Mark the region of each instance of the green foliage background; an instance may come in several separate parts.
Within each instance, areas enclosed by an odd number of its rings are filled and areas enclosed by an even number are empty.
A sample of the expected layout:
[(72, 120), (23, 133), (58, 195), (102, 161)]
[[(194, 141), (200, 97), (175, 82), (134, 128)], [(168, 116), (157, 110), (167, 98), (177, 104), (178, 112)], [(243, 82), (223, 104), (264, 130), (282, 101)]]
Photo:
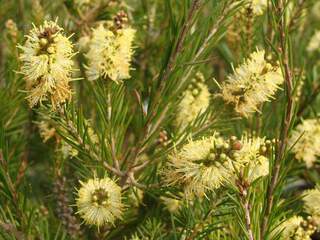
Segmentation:
[[(191, 136), (196, 139), (218, 131), (228, 136), (235, 135), (240, 136), (245, 130), (270, 139), (279, 138), (286, 125), (285, 121), (290, 97), (296, 99), (288, 127), (289, 131), (303, 119), (317, 116), (319, 85), (319, 55), (310, 56), (306, 52), (306, 47), (311, 37), (320, 24), (311, 13), (312, 6), (318, 1), (306, 0), (279, 1), (270, 0), (268, 9), (263, 15), (253, 19), (248, 16), (237, 17), (245, 1), (221, 0), (127, 0), (114, 7), (99, 7), (93, 19), (82, 22), (72, 0), (0, 0), (0, 225), (0, 239), (221, 239), (248, 239), (243, 206), (235, 188), (219, 189), (201, 201), (196, 199), (192, 206), (186, 204), (175, 214), (170, 213), (159, 198), (168, 195), (180, 199), (179, 190), (162, 184), (161, 171), (170, 151), (181, 146)], [(80, 52), (73, 58), (77, 63), (76, 77), (82, 79), (73, 82), (74, 97), (61, 111), (48, 113), (47, 106), (31, 110), (26, 104), (23, 78), (19, 72), (19, 65), (17, 44), (23, 44), (33, 22), (37, 27), (45, 19), (57, 19), (75, 44), (85, 31), (95, 26), (98, 21), (111, 19), (120, 10), (125, 10), (128, 14), (131, 26), (137, 30), (132, 78), (119, 85), (103, 81), (89, 82), (85, 75), (84, 67), (86, 63), (84, 55)], [(186, 88), (197, 71), (204, 74), (211, 93), (217, 93), (219, 89), (216, 82), (221, 83), (232, 70), (232, 66), (236, 66), (258, 46), (277, 57), (285, 72), (283, 57), (287, 53), (289, 70), (292, 74), (292, 90), (285, 85), (274, 101), (263, 105), (261, 112), (248, 119), (241, 119), (217, 99), (213, 99), (208, 110), (202, 114), (182, 132), (177, 132), (172, 124), (181, 94)], [(282, 219), (302, 211), (300, 195), (302, 189), (314, 187), (319, 181), (319, 164), (311, 169), (296, 161), (286, 147), (282, 156), (276, 148), (271, 161), (270, 176), (258, 182), (249, 193), (251, 224), (255, 239), (279, 239), (269, 234)], [(134, 167), (143, 165), (135, 174), (135, 181), (124, 190), (124, 202), (128, 206), (122, 221), (102, 229), (81, 225), (81, 220), (75, 213), (75, 189), (79, 187), (79, 180), (83, 181), (94, 176), (110, 176), (123, 185), (129, 176), (120, 177), (108, 168), (115, 165), (117, 161), (123, 174)], [(41, 117), (46, 116), (58, 132), (60, 137), (80, 153), (75, 157), (64, 159), (54, 139), (43, 144), (38, 132), (37, 123)], [(272, 208), (267, 215), (268, 193), (275, 170), (279, 158), (280, 169), (278, 181), (273, 192)], [(292, 14), (287, 17), (284, 32), (285, 47), (282, 52), (278, 49), (281, 42), (279, 25), (290, 3)], [(135, 195), (137, 187), (145, 192), (138, 207), (130, 196)], [(16, 37), (11, 35), (6, 23), (11, 18), (17, 25)], [(159, 133), (164, 130), (168, 133), (168, 141), (165, 146), (158, 143)], [(265, 237), (260, 234), (264, 216), (268, 217)], [(92, 127), (99, 140), (97, 145), (87, 130)], [(230, 39), (231, 26), (235, 26), (238, 34), (236, 39)], [(298, 96), (297, 85), (303, 81), (304, 85)], [(197, 6), (192, 12), (195, 2)]]

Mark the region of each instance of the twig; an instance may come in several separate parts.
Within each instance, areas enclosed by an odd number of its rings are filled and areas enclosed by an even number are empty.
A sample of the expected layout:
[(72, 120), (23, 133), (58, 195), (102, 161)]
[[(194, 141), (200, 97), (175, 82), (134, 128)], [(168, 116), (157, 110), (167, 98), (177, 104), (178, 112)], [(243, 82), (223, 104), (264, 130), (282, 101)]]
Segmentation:
[(136, 89), (132, 92), (134, 92), (134, 95), (138, 102), (138, 104), (140, 107), (144, 117), (148, 116), (147, 115), (147, 112), (145, 111), (141, 97), (138, 91)]
[(156, 122), (151, 129), (150, 125), (157, 112), (158, 106), (160, 102), (160, 98), (166, 81), (169, 77), (175, 67), (176, 61), (178, 56), (182, 50), (185, 39), (187, 34), (191, 28), (192, 24), (191, 24), (194, 16), (198, 9), (199, 9), (201, 0), (193, 0), (186, 20), (183, 25), (182, 29), (178, 37), (177, 43), (170, 57), (167, 65), (163, 73), (160, 77), (159, 83), (160, 82), (158, 90), (155, 97), (156, 100), (155, 105), (151, 108), (152, 110), (149, 114), (149, 118), (145, 125), (144, 130), (143, 138), (138, 142), (138, 147), (134, 149), (131, 155), (131, 162), (129, 162), (128, 170), (123, 178), (121, 179), (120, 184), (123, 185), (127, 182), (128, 177), (132, 171), (132, 166), (136, 165), (139, 155), (144, 151), (146, 142), (149, 138), (157, 129), (160, 125), (162, 121), (165, 117), (168, 110), (168, 106), (165, 107), (160, 116)]
[(120, 166), (119, 161), (116, 155), (115, 144), (115, 142), (113, 136), (111, 136), (111, 152), (114, 163), (115, 168), (120, 172), (121, 172), (120, 170)]
[(59, 114), (61, 118), (65, 120), (68, 128), (68, 130), (77, 141), (86, 151), (93, 159), (100, 160), (103, 162), (103, 166), (108, 170), (120, 177), (124, 175), (120, 170), (121, 169), (117, 169), (109, 165), (106, 161), (102, 161), (102, 159), (93, 151), (92, 150), (89, 145), (84, 143), (84, 141), (78, 133), (72, 121), (67, 117), (65, 113), (63, 113), (62, 109), (59, 108), (58, 110), (58, 114)]
[[(160, 85), (159, 89), (162, 90), (163, 86), (164, 88), (164, 83), (168, 78), (170, 74), (174, 68), (176, 61), (177, 58), (182, 49), (186, 36), (192, 25), (191, 22), (192, 24), (193, 17), (197, 11), (199, 9), (201, 0), (193, 0), (193, 1), (186, 20), (183, 25), (181, 32), (178, 38), (176, 46), (173, 52), (170, 57), (169, 61), (163, 74), (161, 78), (160, 79)], [(163, 91), (158, 91), (159, 94)]]
[(178, 37), (177, 43), (174, 50), (172, 51), (168, 62), (164, 71), (160, 76), (159, 85), (158, 90), (154, 99), (155, 99), (155, 106), (152, 107), (153, 110), (150, 115), (149, 122), (151, 121), (156, 113), (158, 108), (158, 106), (160, 103), (161, 95), (163, 92), (163, 88), (165, 87), (165, 83), (166, 81), (169, 77), (175, 67), (176, 61), (179, 54), (181, 53), (187, 34), (190, 30), (192, 26), (192, 21), (195, 14), (200, 7), (200, 2), (203, 0), (193, 0), (187, 18), (182, 27), (182, 29)]
[(251, 224), (250, 209), (249, 201), (248, 201), (247, 197), (243, 197), (245, 196), (241, 197), (240, 197), (242, 205), (243, 205), (243, 209), (245, 214), (245, 221), (246, 229), (248, 234), (249, 240), (254, 240), (253, 233), (251, 228)]
[[(182, 27), (182, 29), (178, 37), (177, 43), (175, 48), (171, 53), (169, 60), (164, 71), (160, 76), (158, 91), (157, 91), (154, 100), (155, 98), (155, 104), (151, 107), (152, 111), (149, 113), (150, 117), (146, 125), (149, 125), (151, 121), (155, 116), (157, 112), (158, 107), (160, 103), (161, 95), (165, 86), (165, 83), (174, 69), (178, 55), (181, 53), (187, 34), (190, 30), (192, 26), (192, 21), (195, 14), (200, 7), (200, 2), (203, 0), (193, 0), (187, 18)], [(165, 106), (165, 108), (162, 112), (161, 117), (159, 117), (159, 119), (164, 118), (169, 108)], [(156, 124), (156, 128), (160, 125), (158, 120), (158, 124)], [(148, 134), (149, 136), (153, 134)]]
[(243, 173), (240, 173), (240, 175), (236, 182), (237, 187), (239, 191), (238, 196), (239, 194), (240, 201), (244, 212), (245, 224), (245, 225), (249, 240), (254, 240), (253, 231), (252, 233), (251, 225), (250, 206), (248, 194), (248, 190), (250, 186), (250, 185), (243, 177)]
[[(138, 157), (146, 148), (145, 144), (149, 137), (153, 135), (157, 129), (158, 129), (166, 115), (169, 110), (169, 105), (165, 106), (160, 115), (157, 121), (150, 127), (151, 121), (155, 115), (157, 107), (156, 107), (159, 103), (157, 102), (155, 107), (151, 107), (153, 112), (149, 113), (151, 115), (147, 122), (145, 126), (145, 131), (144, 138), (140, 142), (137, 147), (134, 151), (131, 164), (125, 176), (121, 179), (120, 184), (123, 185), (127, 182), (128, 175), (132, 171), (133, 173), (141, 170), (151, 162), (149, 161), (137, 166), (137, 161)], [(160, 83), (159, 90), (155, 98), (156, 100), (161, 94), (162, 90), (164, 82), (165, 82), (174, 68), (176, 59), (181, 51), (187, 33), (191, 27), (191, 23), (196, 11), (200, 8), (200, 0), (194, 0), (190, 9), (188, 16), (178, 39), (176, 47), (173, 53), (170, 57), (169, 61), (164, 73), (160, 79)], [(217, 32), (220, 25), (225, 18), (229, 9), (225, 4), (222, 11), (222, 15), (216, 22), (213, 26), (209, 34), (204, 41), (202, 45), (194, 57), (194, 61), (198, 61), (200, 57), (207, 47), (210, 42)], [(183, 84), (182, 84), (190, 75), (192, 71), (193, 67), (192, 65), (189, 70), (183, 79), (178, 87), (180, 89)]]
[(130, 184), (137, 187), (141, 189), (153, 188), (161, 186), (158, 184), (147, 184), (149, 185), (142, 184), (137, 181), (134, 176), (134, 173), (133, 172), (129, 172), (128, 175), (129, 184)]
[[(202, 45), (197, 52), (195, 56), (193, 61), (199, 61), (200, 57), (208, 46), (209, 42), (210, 42), (217, 32), (220, 25), (226, 16), (228, 11), (231, 8), (227, 8), (225, 4), (222, 10), (222, 15), (218, 19), (211, 29), (210, 33), (209, 34), (204, 41)], [(151, 136), (154, 132), (160, 125), (166, 114), (169, 109), (170, 108), (167, 106), (163, 109), (158, 121), (153, 126), (149, 132), (148, 136)], [(189, 70), (182, 80), (179, 86), (178, 87), (179, 90), (183, 84), (189, 77), (191, 73), (194, 66), (191, 66)], [(147, 136), (146, 139), (148, 138)]]
[(274, 195), (274, 191), (277, 185), (279, 177), (281, 162), (284, 156), (285, 150), (287, 145), (289, 129), (292, 121), (293, 106), (292, 91), (292, 78), (291, 71), (289, 65), (289, 60), (287, 47), (286, 40), (286, 35), (285, 30), (286, 26), (285, 17), (283, 13), (285, 4), (283, 0), (279, 0), (276, 11), (277, 11), (277, 14), (280, 18), (278, 26), (278, 30), (280, 35), (280, 49), (284, 70), (284, 74), (286, 87), (287, 101), (286, 112), (285, 117), (280, 135), (280, 142), (278, 142), (278, 147), (276, 152), (276, 156), (272, 173), (271, 181), (268, 186), (267, 193), (267, 200), (266, 207), (263, 218), (260, 231), (261, 239), (264, 239), (271, 212), (273, 205)]
[[(199, 59), (200, 57), (208, 46), (208, 45), (213, 38), (217, 32), (221, 23), (222, 23), (226, 16), (230, 8), (227, 8), (225, 4), (222, 10), (221, 16), (220, 16), (212, 27), (209, 34), (204, 41), (202, 45), (197, 52), (195, 56), (193, 61), (199, 61)], [(178, 88), (180, 88), (183, 84), (189, 77), (194, 67), (195, 66), (191, 66), (189, 70), (182, 80)]]
[[(224, 19), (227, 14), (226, 13), (228, 12), (229, 8), (226, 7), (226, 4), (222, 10), (222, 14), (215, 23), (211, 29), (210, 33), (209, 34), (204, 41), (202, 45), (197, 52), (195, 56), (193, 61), (199, 61), (199, 59), (202, 54), (208, 46), (209, 42), (210, 42), (217, 32), (220, 25)], [(160, 117), (158, 118), (161, 120), (156, 123), (158, 124), (154, 124), (153, 128), (151, 129), (156, 129), (161, 123), (162, 120), (166, 114), (169, 109), (167, 105), (163, 110)], [(185, 82), (186, 79), (188, 79), (191, 73), (194, 66), (191, 66), (189, 70), (182, 80), (180, 86), (179, 84), (179, 88), (181, 87), (183, 82)], [(150, 130), (148, 136), (152, 135), (154, 131)], [(196, 9), (192, 8), (190, 9), (193, 11)], [(147, 139), (148, 137), (144, 138)], [(185, 26), (187, 25), (186, 23)]]

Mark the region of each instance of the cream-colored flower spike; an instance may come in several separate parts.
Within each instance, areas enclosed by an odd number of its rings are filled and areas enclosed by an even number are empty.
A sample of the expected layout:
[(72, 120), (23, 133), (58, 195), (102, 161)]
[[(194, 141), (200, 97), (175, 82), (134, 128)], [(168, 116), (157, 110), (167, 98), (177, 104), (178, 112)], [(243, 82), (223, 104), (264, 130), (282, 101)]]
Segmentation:
[(265, 176), (269, 174), (269, 159), (265, 155), (270, 148), (270, 145), (266, 144), (265, 138), (253, 137), (249, 137), (245, 133), (240, 141), (241, 145), (241, 148), (239, 152), (238, 150), (237, 157), (234, 159), (238, 162), (240, 167), (244, 166), (248, 168), (247, 177), (247, 181), (252, 182), (258, 178)]
[(183, 94), (182, 99), (178, 105), (177, 112), (175, 120), (175, 124), (179, 129), (183, 129), (190, 123), (195, 120), (198, 115), (204, 112), (208, 108), (210, 101), (210, 94), (207, 86), (204, 82), (204, 77), (201, 73), (197, 73), (195, 77), (188, 88)]
[(273, 66), (265, 60), (265, 50), (258, 50), (252, 53), (249, 58), (241, 65), (235, 69), (233, 74), (228, 76), (226, 82), (222, 84), (222, 88), (220, 96), (228, 103), (233, 105), (236, 112), (245, 117), (249, 117), (254, 112), (259, 111), (258, 107), (263, 103), (270, 100), (275, 94), (284, 80), (281, 70), (278, 66)]
[(281, 233), (281, 235), (280, 240), (287, 240), (291, 239), (296, 240), (311, 240), (311, 236), (316, 230), (316, 225), (312, 217), (310, 216), (309, 215), (306, 219), (302, 219), (304, 218), (300, 216), (293, 216), (285, 221), (281, 224), (275, 229), (275, 232)]
[(268, 148), (263, 138), (250, 138), (245, 134), (240, 141), (234, 136), (228, 139), (221, 138), (218, 133), (214, 133), (212, 136), (194, 141), (191, 140), (179, 150), (175, 150), (169, 157), (169, 162), (165, 174), (166, 180), (169, 185), (173, 185), (182, 186), (187, 198), (195, 196), (201, 197), (205, 195), (206, 191), (211, 191), (216, 189), (228, 182), (233, 182), (235, 179), (235, 172), (240, 172), (245, 166), (248, 169), (246, 179), (251, 182), (260, 177), (266, 176), (269, 172), (269, 159), (263, 155), (267, 153)]
[(289, 140), (289, 144), (294, 146), (292, 151), (295, 155), (295, 159), (305, 162), (307, 168), (311, 168), (319, 155), (320, 157), (320, 123), (318, 119), (309, 119), (301, 121), (303, 122), (297, 126), (292, 132), (292, 136)]
[(318, 229), (320, 228), (320, 191), (318, 188), (314, 188), (314, 189), (307, 190), (303, 192), (304, 198), (303, 196), (304, 207), (305, 211), (312, 216), (316, 223), (317, 223)]
[(175, 151), (169, 158), (168, 168), (165, 172), (166, 180), (170, 185), (177, 185), (183, 187), (187, 197), (191, 197), (194, 195), (200, 197), (204, 196), (206, 191), (214, 190), (220, 187), (224, 183), (226, 178), (230, 175), (231, 163), (231, 156), (226, 155), (230, 150), (230, 145), (221, 137), (216, 133), (209, 137), (194, 141), (191, 140), (178, 151)]
[(87, 73), (89, 80), (95, 80), (101, 77), (106, 79), (110, 79), (118, 83), (125, 79), (130, 78), (131, 63), (131, 59), (133, 54), (133, 49), (132, 45), (135, 34), (135, 30), (129, 27), (118, 29), (115, 33), (111, 31), (100, 25), (99, 27), (93, 30), (92, 38), (89, 44), (89, 50), (86, 55), (88, 60)]
[(98, 180), (98, 178), (91, 179), (84, 183), (80, 182), (82, 186), (78, 191), (78, 197), (76, 203), (78, 209), (78, 213), (83, 219), (86, 224), (95, 225), (99, 227), (104, 225), (108, 223), (114, 224), (114, 220), (121, 218), (124, 206), (121, 201), (121, 188), (113, 181), (110, 178), (106, 177)]
[(43, 101), (50, 101), (53, 108), (65, 102), (71, 98), (71, 91), (69, 85), (73, 64), (72, 57), (74, 54), (72, 44), (68, 38), (64, 36), (63, 29), (58, 26), (56, 22), (50, 21), (45, 21), (43, 25), (39, 27), (34, 27), (30, 32), (24, 45), (19, 47), (22, 51), (19, 57), (22, 63), (21, 72), (23, 74), (26, 81), (26, 89), (28, 94), (27, 99), (31, 108)]

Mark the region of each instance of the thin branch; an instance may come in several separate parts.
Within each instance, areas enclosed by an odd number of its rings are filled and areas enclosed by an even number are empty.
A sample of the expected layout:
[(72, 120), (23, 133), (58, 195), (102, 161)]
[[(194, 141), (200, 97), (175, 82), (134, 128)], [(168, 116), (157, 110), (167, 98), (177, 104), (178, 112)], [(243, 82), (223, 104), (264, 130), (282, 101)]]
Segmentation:
[[(199, 61), (201, 59), (199, 59), (203, 53), (207, 48), (210, 42), (218, 31), (219, 27), (227, 15), (232, 5), (231, 3), (230, 7), (228, 7), (225, 5), (224, 5), (220, 16), (212, 27), (209, 34), (204, 41), (202, 45), (197, 52), (193, 60), (195, 62)], [(190, 76), (194, 67), (195, 66), (191, 66), (189, 70), (182, 80), (179, 86), (179, 89), (183, 84)]]
[(243, 173), (241, 172), (237, 180), (236, 181), (236, 185), (238, 189), (238, 194), (242, 208), (244, 212), (245, 224), (246, 229), (249, 240), (254, 240), (254, 236), (253, 236), (251, 219), (250, 212), (250, 206), (248, 192), (250, 186), (249, 182), (244, 179), (243, 177)]
[(176, 66), (176, 63), (177, 59), (183, 48), (183, 45), (185, 41), (187, 34), (190, 30), (192, 26), (192, 21), (194, 16), (199, 9), (200, 7), (200, 2), (203, 0), (193, 0), (185, 22), (184, 23), (178, 37), (177, 43), (174, 50), (172, 51), (168, 62), (165, 69), (161, 75), (160, 76), (158, 91), (157, 91), (154, 100), (155, 98), (155, 103), (152, 109), (151, 113), (149, 113), (150, 117), (148, 122), (147, 123), (147, 124), (151, 122), (151, 121), (155, 116), (157, 112), (158, 107), (159, 103), (160, 105), (161, 95), (165, 86), (165, 83)]
[[(160, 126), (166, 115), (169, 110), (169, 105), (165, 106), (160, 115), (155, 123), (151, 125), (152, 119), (154, 118), (159, 102), (157, 102), (155, 107), (152, 107), (152, 112), (150, 113), (150, 117), (145, 125), (143, 137), (139, 142), (137, 148), (133, 149), (133, 153), (128, 156), (131, 160), (127, 172), (123, 176), (120, 181), (120, 185), (123, 186), (125, 185), (130, 175), (141, 170), (147, 166), (151, 161), (147, 161), (140, 165), (137, 165), (138, 157), (146, 148), (146, 143), (149, 138), (155, 133)], [(159, 90), (156, 95), (155, 99), (159, 98), (161, 95), (164, 82), (167, 80), (170, 74), (174, 69), (176, 60), (178, 56), (182, 49), (185, 38), (192, 25), (191, 23), (194, 16), (196, 12), (200, 7), (200, 0), (193, 0), (191, 7), (189, 11), (188, 16), (185, 22), (178, 38), (177, 44), (175, 49), (170, 57), (168, 64), (163, 74), (160, 79), (160, 83)], [(210, 33), (206, 38), (194, 57), (193, 61), (199, 61), (200, 57), (208, 46), (210, 42), (218, 31), (219, 27), (227, 15), (230, 9), (231, 8), (226, 6), (225, 4), (222, 10), (222, 14), (215, 23), (211, 29)], [(182, 84), (189, 77), (192, 71), (193, 67), (192, 65), (182, 81)], [(143, 186), (137, 186), (137, 183), (138, 182), (131, 181), (132, 184), (140, 188)], [(181, 83), (179, 89), (182, 85)]]
[(158, 128), (165, 117), (168, 110), (168, 106), (165, 107), (160, 116), (156, 122), (152, 127), (150, 127), (152, 120), (155, 117), (162, 92), (166, 81), (169, 77), (175, 67), (177, 59), (182, 50), (187, 34), (190, 31), (192, 24), (191, 24), (194, 16), (199, 8), (201, 0), (193, 0), (187, 17), (179, 34), (176, 46), (172, 53), (170, 57), (167, 65), (163, 73), (160, 78), (160, 84), (157, 92), (155, 97), (156, 101), (155, 106), (151, 108), (153, 110), (149, 114), (149, 118), (145, 125), (144, 130), (143, 138), (138, 142), (138, 147), (134, 149), (133, 154), (131, 154), (131, 162), (129, 162), (127, 173), (121, 180), (120, 183), (122, 185), (126, 183), (128, 177), (132, 170), (130, 167), (136, 165), (139, 155), (146, 149), (145, 143), (149, 138)]
[(134, 173), (133, 172), (129, 172), (128, 175), (129, 184), (130, 184), (137, 187), (141, 189), (154, 188), (161, 186), (158, 184), (147, 184), (149, 185), (142, 184), (137, 181), (134, 176)]
[[(186, 37), (187, 34), (191, 28), (192, 24), (191, 25), (194, 16), (197, 11), (200, 7), (200, 4), (201, 0), (193, 0), (192, 3), (191, 7), (189, 11), (188, 16), (186, 20), (183, 25), (180, 35), (178, 37), (177, 43), (175, 48), (173, 52), (170, 57), (169, 61), (163, 74), (160, 80), (160, 85), (159, 89), (162, 90), (163, 86), (164, 88), (164, 83), (168, 78), (173, 69), (174, 69), (177, 58), (179, 54), (182, 50)], [(158, 91), (158, 93), (161, 93), (162, 91)]]
[(121, 169), (117, 169), (111, 166), (105, 161), (98, 156), (99, 155), (95, 153), (88, 144), (85, 144), (85, 143), (81, 136), (79, 135), (77, 130), (73, 123), (66, 115), (62, 110), (63, 109), (58, 109), (58, 113), (60, 117), (66, 121), (67, 126), (68, 130), (71, 134), (77, 141), (79, 145), (83, 147), (86, 152), (91, 156), (91, 158), (95, 159), (98, 161), (103, 162), (103, 166), (108, 170), (113, 173), (121, 177), (121, 176), (125, 175), (119, 170)]
[[(197, 52), (195, 56), (193, 61), (199, 61), (199, 59), (200, 57), (208, 46), (208, 45), (217, 32), (220, 25), (226, 16), (230, 8), (228, 8), (227, 9), (226, 4), (223, 8), (221, 16), (220, 16), (211, 29), (210, 33), (209, 34), (204, 41), (202, 45)], [(164, 109), (163, 109), (158, 121), (154, 124), (149, 132), (148, 136), (151, 136), (156, 130), (160, 125), (162, 121), (166, 115), (169, 109), (168, 105), (167, 107), (166, 105)], [(187, 80), (185, 79), (188, 79), (191, 73), (194, 66), (191, 66), (189, 70), (182, 80), (180, 86), (179, 84), (179, 88), (183, 85), (181, 84)], [(147, 136), (146, 139), (148, 138)]]
[(251, 225), (250, 208), (249, 202), (247, 198), (243, 196), (242, 198), (241, 196), (241, 202), (243, 206), (243, 208), (245, 215), (245, 221), (246, 229), (248, 234), (249, 240), (254, 240), (253, 231), (252, 233)]
[(288, 50), (286, 40), (286, 26), (285, 17), (283, 13), (285, 5), (284, 0), (279, 0), (276, 11), (279, 18), (278, 29), (280, 37), (280, 46), (281, 58), (284, 70), (285, 83), (286, 87), (287, 103), (285, 117), (280, 135), (280, 140), (277, 145), (278, 147), (276, 152), (276, 156), (272, 172), (271, 182), (268, 186), (267, 193), (267, 200), (266, 207), (260, 230), (261, 239), (264, 239), (266, 232), (270, 214), (273, 206), (274, 196), (274, 192), (276, 187), (278, 183), (281, 164), (284, 157), (285, 151), (287, 145), (289, 129), (293, 118), (293, 111), (292, 86), (292, 76), (291, 71), (289, 65), (289, 61)]

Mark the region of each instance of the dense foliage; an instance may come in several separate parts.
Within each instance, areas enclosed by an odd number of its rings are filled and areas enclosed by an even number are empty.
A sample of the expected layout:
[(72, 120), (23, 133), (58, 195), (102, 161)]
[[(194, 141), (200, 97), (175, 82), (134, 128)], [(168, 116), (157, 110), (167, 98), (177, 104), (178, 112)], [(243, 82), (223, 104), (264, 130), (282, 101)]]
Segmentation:
[(169, 239), (180, 240), (203, 239), (221, 240), (238, 239), (258, 240), (295, 239), (320, 239), (320, 160), (320, 123), (318, 117), (320, 85), (320, 2), (315, 0), (30, 0), (0, 0), (0, 239)]

